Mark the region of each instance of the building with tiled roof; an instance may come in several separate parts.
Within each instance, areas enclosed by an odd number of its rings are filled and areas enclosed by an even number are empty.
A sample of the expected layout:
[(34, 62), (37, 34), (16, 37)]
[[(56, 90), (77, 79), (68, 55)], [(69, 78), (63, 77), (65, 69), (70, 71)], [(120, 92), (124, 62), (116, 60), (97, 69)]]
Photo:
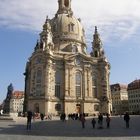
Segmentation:
[(14, 91), (12, 94), (10, 101), (10, 113), (12, 113), (23, 112), (23, 108), (24, 96), (24, 92), (22, 91)]
[(140, 78), (139, 80), (135, 80), (132, 82), (128, 84), (128, 92), (129, 106), (129, 111), (135, 114), (140, 114)]
[(112, 101), (112, 110), (113, 112), (111, 113), (116, 114), (122, 114), (127, 111), (128, 111), (128, 96), (127, 89), (127, 85), (123, 84), (120, 84), (119, 83), (111, 85), (111, 89)]

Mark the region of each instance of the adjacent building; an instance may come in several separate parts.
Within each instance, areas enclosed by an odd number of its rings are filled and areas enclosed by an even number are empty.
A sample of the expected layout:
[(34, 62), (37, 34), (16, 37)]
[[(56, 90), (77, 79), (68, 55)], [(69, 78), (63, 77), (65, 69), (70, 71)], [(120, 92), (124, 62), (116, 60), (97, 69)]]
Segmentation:
[(112, 108), (111, 101), (111, 96), (109, 82), (110, 69), (110, 65), (105, 55), (102, 43), (96, 26), (95, 29), (92, 44), (92, 50), (90, 54), (87, 53), (87, 46), (85, 38), (85, 31), (81, 23), (80, 19), (75, 17), (71, 8), (71, 0), (58, 0), (58, 11), (52, 19), (47, 18), (43, 26), (43, 29), (37, 42), (33, 52), (27, 63), (25, 73), (25, 92), (24, 111), (30, 110), (35, 112), (48, 113), (59, 114), (63, 112), (67, 114), (72, 113), (79, 113), (98, 114), (99, 112), (106, 113), (110, 113)]
[(128, 102), (128, 98), (127, 85), (125, 85), (117, 83), (118, 84), (115, 84), (111, 85), (111, 89), (112, 103), (112, 114), (116, 115), (121, 114), (123, 114), (127, 111), (129, 111)]
[(24, 98), (24, 92), (22, 91), (14, 91), (12, 94), (12, 96), (10, 100), (10, 113), (14, 113), (23, 112), (23, 108)]
[(129, 105), (129, 109), (130, 113), (135, 114), (140, 114), (140, 78), (139, 80), (135, 80), (132, 82), (128, 84), (128, 95)]
[(2, 110), (3, 108), (3, 112), (8, 114), (13, 113), (23, 112), (24, 97), (24, 91), (14, 91), (13, 85), (11, 83), (7, 88), (7, 95), (3, 103)]

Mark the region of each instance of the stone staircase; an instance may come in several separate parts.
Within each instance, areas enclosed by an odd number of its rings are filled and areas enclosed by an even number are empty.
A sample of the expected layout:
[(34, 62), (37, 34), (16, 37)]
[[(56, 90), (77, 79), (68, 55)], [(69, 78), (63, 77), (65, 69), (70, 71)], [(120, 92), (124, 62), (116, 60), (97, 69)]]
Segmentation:
[(13, 121), (13, 118), (8, 114), (4, 114), (0, 115), (0, 121)]

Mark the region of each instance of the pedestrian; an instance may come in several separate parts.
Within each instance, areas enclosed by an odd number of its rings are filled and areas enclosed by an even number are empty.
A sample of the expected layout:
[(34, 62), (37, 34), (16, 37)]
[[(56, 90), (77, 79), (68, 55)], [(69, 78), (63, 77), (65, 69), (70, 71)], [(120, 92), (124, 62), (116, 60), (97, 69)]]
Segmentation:
[(124, 116), (124, 120), (126, 123), (126, 128), (129, 128), (129, 125), (130, 117), (127, 111)]
[(92, 124), (93, 130), (95, 128), (96, 120), (93, 118), (91, 122)]
[(64, 122), (66, 119), (66, 114), (64, 113), (63, 112), (60, 116), (60, 120), (62, 120)]
[(40, 115), (41, 120), (43, 121), (44, 119), (44, 114), (42, 112)]
[(85, 120), (86, 122), (85, 118), (84, 113), (83, 113), (80, 118), (80, 120), (82, 124), (82, 128), (85, 128)]
[(98, 121), (99, 129), (102, 129), (103, 127), (103, 116), (100, 112), (98, 116)]
[(27, 130), (31, 130), (31, 123), (32, 117), (32, 113), (33, 112), (29, 111), (27, 113)]
[(107, 112), (106, 119), (107, 128), (110, 128), (110, 124), (111, 118), (110, 120), (110, 116)]

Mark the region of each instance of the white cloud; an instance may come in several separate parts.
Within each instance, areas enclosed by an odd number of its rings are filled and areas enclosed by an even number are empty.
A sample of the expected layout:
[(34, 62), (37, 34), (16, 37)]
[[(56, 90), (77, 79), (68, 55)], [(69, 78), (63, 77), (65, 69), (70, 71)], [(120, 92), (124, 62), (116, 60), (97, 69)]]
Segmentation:
[[(100, 30), (104, 40), (109, 40), (109, 38), (113, 36), (115, 38), (121, 39), (123, 40), (130, 37), (135, 34), (137, 30), (140, 26), (140, 0), (85, 0), (87, 1), (79, 0), (72, 0), (72, 8), (76, 17), (80, 17), (82, 19), (82, 23), (87, 27), (86, 30), (88, 35), (89, 33), (93, 34), (90, 29), (90, 33), (88, 29), (95, 26), (95, 25), (99, 26), (99, 30)], [(6, 26), (12, 28), (19, 28), (27, 30), (40, 31), (45, 20), (46, 15), (50, 15), (49, 16), (51, 19), (55, 14), (57, 10), (57, 0), (10, 0), (12, 1), (6, 0), (0, 0), (0, 26)]]

